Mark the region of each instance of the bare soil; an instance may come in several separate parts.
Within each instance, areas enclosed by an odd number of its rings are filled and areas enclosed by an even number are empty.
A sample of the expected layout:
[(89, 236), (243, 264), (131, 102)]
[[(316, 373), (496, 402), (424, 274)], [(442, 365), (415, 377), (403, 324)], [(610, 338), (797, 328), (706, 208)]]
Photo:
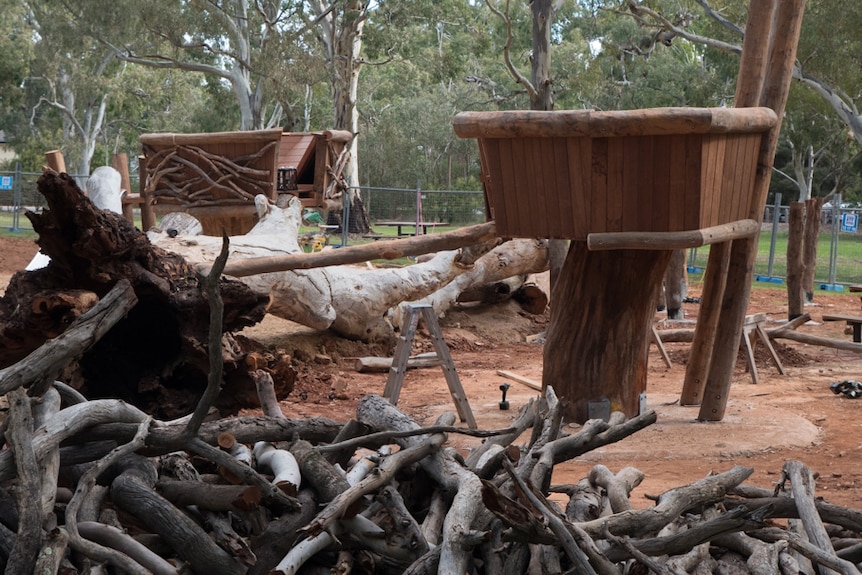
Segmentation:
[[(554, 483), (572, 483), (580, 480), (595, 463), (602, 463), (615, 471), (631, 465), (646, 473), (646, 479), (633, 494), (633, 504), (643, 508), (652, 504), (648, 497), (740, 464), (755, 469), (748, 483), (769, 488), (779, 481), (784, 461), (797, 458), (818, 474), (818, 495), (833, 503), (862, 509), (862, 440), (860, 436), (862, 401), (831, 393), (830, 383), (862, 379), (862, 354), (780, 340), (775, 343), (788, 375), (780, 375), (761, 345), (756, 356), (761, 382), (755, 385), (739, 359), (726, 415), (721, 422), (696, 422), (698, 408), (678, 406), (690, 343), (665, 343), (674, 365), (668, 370), (655, 347), (651, 347), (647, 405), (658, 413), (658, 423), (634, 436), (554, 469)], [(526, 341), (546, 328), (547, 316), (530, 316), (511, 303), (452, 310), (441, 322), (459, 375), (480, 428), (506, 428), (519, 408), (538, 393), (522, 384), (499, 377), (496, 370), (507, 370), (541, 382), (542, 345)], [(292, 354), (299, 373), (295, 391), (281, 405), (288, 417), (323, 415), (343, 422), (354, 415), (356, 402), (367, 393), (383, 393), (386, 373), (357, 373), (354, 369), (355, 357), (392, 354), (388, 347), (349, 341), (270, 316), (244, 334)], [(422, 423), (431, 424), (441, 412), (455, 410), (439, 367), (408, 371), (398, 406)], [(813, 320), (798, 331), (845, 341), (852, 339), (840, 322), (820, 322), (822, 314), (848, 313), (862, 315), (858, 294), (817, 292), (816, 303), (807, 309)], [(32, 240), (0, 237), (0, 294), (12, 273), (26, 265), (37, 248)], [(765, 312), (772, 327), (787, 318), (784, 286), (758, 285), (753, 291), (748, 313)], [(673, 327), (693, 327), (700, 306), (685, 303), (686, 321)], [(507, 394), (510, 410), (500, 410), (502, 383), (512, 384)], [(430, 341), (420, 332), (414, 351), (431, 351)], [(458, 447), (467, 447), (477, 440), (452, 435), (449, 440)], [(701, 286), (690, 285), (689, 296), (698, 298)]]

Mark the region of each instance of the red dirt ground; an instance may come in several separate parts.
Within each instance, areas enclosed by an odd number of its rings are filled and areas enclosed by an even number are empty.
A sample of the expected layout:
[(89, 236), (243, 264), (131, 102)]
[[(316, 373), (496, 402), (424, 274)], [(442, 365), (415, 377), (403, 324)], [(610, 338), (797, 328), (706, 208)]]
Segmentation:
[[(829, 384), (845, 380), (862, 380), (862, 354), (780, 340), (776, 344), (788, 375), (780, 376), (761, 346), (757, 349), (761, 384), (754, 385), (742, 362), (738, 363), (726, 416), (722, 422), (696, 422), (697, 408), (676, 406), (684, 375), (690, 343), (666, 343), (674, 365), (667, 370), (654, 346), (651, 350), (647, 402), (658, 414), (658, 423), (628, 439), (555, 468), (554, 483), (576, 483), (598, 461), (615, 471), (629, 465), (644, 471), (646, 478), (631, 500), (638, 508), (652, 505), (645, 495), (654, 495), (739, 464), (755, 469), (747, 483), (770, 488), (779, 478), (785, 460), (799, 459), (818, 474), (818, 494), (832, 503), (862, 508), (862, 440), (860, 436), (862, 400), (832, 394)], [(514, 303), (452, 311), (441, 322), (457, 368), (480, 429), (504, 428), (525, 402), (538, 393), (513, 380), (507, 397), (511, 410), (501, 412), (498, 368), (541, 381), (542, 347), (525, 341), (526, 337), (543, 331), (548, 318), (525, 315)], [(353, 368), (355, 356), (384, 355), (391, 350), (347, 341), (269, 316), (263, 322), (243, 333), (292, 353), (299, 373), (295, 392), (281, 404), (289, 418), (320, 414), (343, 422), (352, 417), (357, 402), (365, 393), (382, 393), (387, 374), (359, 374)], [(440, 368), (408, 371), (398, 406), (422, 423), (432, 423), (441, 412), (454, 409)], [(815, 304), (807, 309), (814, 321), (798, 331), (850, 342), (842, 324), (819, 322), (823, 313), (862, 313), (858, 295), (817, 292)], [(10, 274), (24, 266), (35, 251), (34, 241), (0, 237), (0, 288), (6, 285)], [(748, 313), (766, 312), (772, 328), (787, 316), (784, 287), (758, 287), (754, 289)], [(685, 304), (687, 327), (692, 327), (699, 309), (696, 304)], [(469, 446), (474, 440), (450, 435), (450, 441), (459, 446)], [(418, 335), (417, 349), (430, 350), (430, 342)], [(691, 285), (689, 296), (700, 296), (700, 285)]]

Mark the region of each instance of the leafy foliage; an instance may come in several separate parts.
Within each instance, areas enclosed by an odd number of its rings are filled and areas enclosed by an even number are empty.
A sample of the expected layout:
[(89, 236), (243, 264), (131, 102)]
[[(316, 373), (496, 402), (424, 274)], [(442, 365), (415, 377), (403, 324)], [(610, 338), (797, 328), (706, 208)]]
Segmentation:
[[(0, 40), (0, 123), (28, 170), (40, 167), (44, 150), (59, 148), (79, 167), (87, 156), (102, 164), (117, 150), (136, 157), (140, 132), (199, 132), (231, 130), (276, 119), (288, 130), (318, 130), (333, 127), (332, 63), (318, 40), (326, 31), (312, 20), (311, 4), (289, 0), (215, 0), (207, 3), (188, 0), (158, 6), (126, 0), (33, 0), (24, 3), (0, 0), (0, 23), (7, 32)], [(370, 6), (363, 33), (362, 70), (357, 96), (362, 185), (433, 189), (480, 189), (476, 144), (456, 138), (450, 120), (458, 111), (529, 108), (531, 103), (523, 85), (515, 83), (502, 58), (507, 23), (481, 2), (382, 0)], [(670, 33), (651, 14), (656, 13), (687, 34), (739, 45), (748, 2), (733, 0), (709, 4), (719, 17), (709, 17), (697, 0), (593, 0), (558, 4), (552, 24), (550, 80), (556, 109), (626, 109), (659, 106), (732, 106), (738, 55)], [(813, 194), (823, 195), (836, 191), (861, 200), (859, 143), (849, 136), (846, 124), (817, 92), (801, 85), (793, 86), (776, 166), (791, 177), (795, 174), (794, 153), (814, 151)], [(862, 37), (857, 33), (862, 4), (853, 0), (809, 0), (799, 50), (800, 66), (854, 103), (862, 86)], [(487, 0), (507, 15), (512, 32), (511, 63), (529, 78), (532, 45), (530, 3)], [(773, 189), (795, 198), (796, 183), (776, 176)], [(95, 120), (104, 101), (104, 119), (96, 131)]]

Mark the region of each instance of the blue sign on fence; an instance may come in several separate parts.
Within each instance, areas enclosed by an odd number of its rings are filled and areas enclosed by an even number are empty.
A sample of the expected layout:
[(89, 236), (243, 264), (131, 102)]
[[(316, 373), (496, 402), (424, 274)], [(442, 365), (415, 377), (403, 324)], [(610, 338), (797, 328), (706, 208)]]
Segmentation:
[(12, 190), (13, 186), (14, 176), (0, 176), (0, 190)]
[(858, 224), (858, 214), (854, 213), (842, 213), (841, 228), (842, 232), (856, 233)]

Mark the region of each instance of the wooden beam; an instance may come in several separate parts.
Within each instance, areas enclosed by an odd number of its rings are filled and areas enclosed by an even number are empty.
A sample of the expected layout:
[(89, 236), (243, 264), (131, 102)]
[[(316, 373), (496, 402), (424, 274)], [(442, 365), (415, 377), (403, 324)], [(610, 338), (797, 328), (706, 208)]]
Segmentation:
[(461, 138), (586, 137), (611, 137), (653, 135), (674, 135), (737, 132), (742, 133), (765, 132), (777, 123), (777, 117), (772, 110), (765, 108), (709, 108), (670, 107), (607, 112), (590, 110), (476, 112), (465, 112), (457, 114), (452, 124), (456, 133)]
[(497, 370), (498, 375), (522, 384), (530, 388), (538, 391), (542, 391), (542, 384), (534, 380), (514, 373), (506, 370)]
[(708, 263), (704, 275), (704, 284), (698, 321), (694, 335), (690, 358), (687, 366), (680, 398), (680, 405), (700, 405), (703, 399), (722, 311), (721, 307), (726, 287), (726, 276), (730, 260), (731, 242), (722, 242), (711, 246)]
[(281, 128), (264, 130), (182, 134), (178, 133), (166, 133), (144, 134), (139, 137), (142, 146), (167, 146), (191, 144), (198, 145), (204, 140), (210, 144), (220, 143), (233, 144), (244, 142), (250, 142), (279, 140), (283, 132)]
[(63, 154), (60, 150), (53, 150), (45, 153), (46, 165), (51, 169), (59, 173), (63, 173), (67, 171)]

